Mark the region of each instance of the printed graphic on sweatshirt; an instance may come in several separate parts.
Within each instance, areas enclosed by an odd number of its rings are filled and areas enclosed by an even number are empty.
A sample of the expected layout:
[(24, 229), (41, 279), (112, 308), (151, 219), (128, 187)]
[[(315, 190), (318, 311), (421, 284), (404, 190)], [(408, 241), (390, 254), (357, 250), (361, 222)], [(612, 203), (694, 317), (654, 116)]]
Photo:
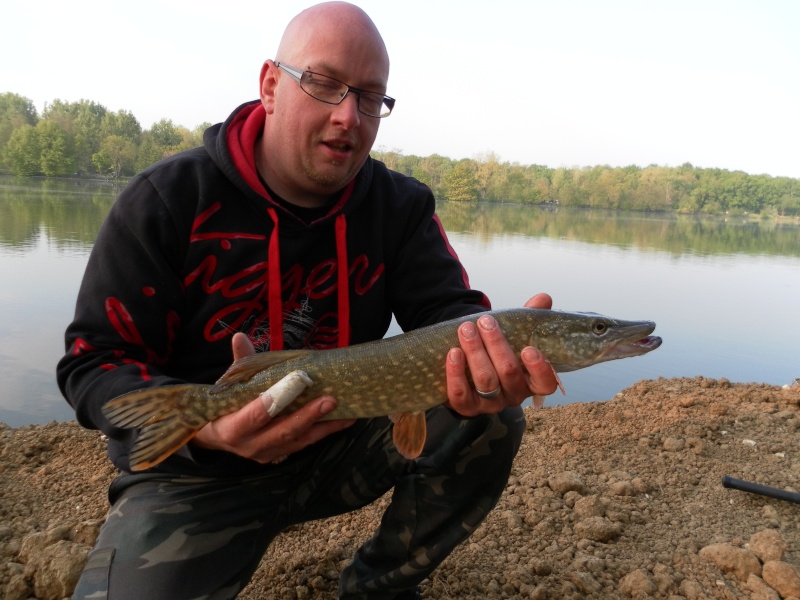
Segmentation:
[[(223, 207), (216, 203), (196, 219), (190, 240), (193, 244), (211, 241), (216, 242), (211, 252), (200, 259), (198, 265), (184, 277), (184, 287), (200, 286), (204, 294), (210, 296), (219, 295), (222, 300), (213, 302), (220, 308), (208, 317), (204, 326), (203, 335), (208, 342), (216, 342), (240, 331), (247, 334), (258, 351), (269, 350), (272, 326), (269, 308), (270, 299), (279, 297), (281, 302), (281, 327), (285, 348), (304, 348), (323, 349), (337, 347), (341, 318), (350, 318), (350, 314), (342, 315), (337, 298), (339, 264), (335, 255), (310, 265), (295, 264), (278, 273), (271, 273), (268, 257), (264, 257), (262, 252), (254, 252), (252, 256), (262, 258), (231, 273), (221, 274), (230, 261), (223, 261), (223, 256), (214, 253), (231, 251), (234, 243), (257, 242), (262, 249), (267, 242), (267, 236), (244, 233), (212, 231), (198, 231), (203, 225), (208, 226), (212, 216)], [(348, 270), (349, 292), (362, 297), (379, 281), (385, 270), (383, 264), (371, 265), (366, 254), (360, 254), (344, 265)], [(279, 286), (279, 295), (270, 286)]]

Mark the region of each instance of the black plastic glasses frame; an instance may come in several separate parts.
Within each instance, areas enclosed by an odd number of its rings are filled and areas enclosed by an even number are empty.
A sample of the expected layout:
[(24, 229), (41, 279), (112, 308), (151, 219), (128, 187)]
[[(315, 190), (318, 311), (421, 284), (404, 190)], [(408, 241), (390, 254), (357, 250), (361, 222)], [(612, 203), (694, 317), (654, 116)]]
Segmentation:
[(362, 114), (375, 118), (384, 118), (392, 112), (396, 99), (382, 94), (353, 87), (345, 83), (328, 76), (306, 70), (297, 69), (274, 60), (275, 65), (287, 73), (297, 81), (303, 91), (313, 98), (327, 104), (338, 105), (343, 101), (350, 92), (357, 94), (357, 108)]

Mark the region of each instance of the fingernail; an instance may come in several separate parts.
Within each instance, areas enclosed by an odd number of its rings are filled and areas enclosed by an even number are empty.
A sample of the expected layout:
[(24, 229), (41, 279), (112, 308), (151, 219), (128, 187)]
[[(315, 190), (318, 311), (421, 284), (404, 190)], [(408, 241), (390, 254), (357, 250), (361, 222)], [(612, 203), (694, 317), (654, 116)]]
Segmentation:
[(266, 411), (269, 414), (273, 404), (273, 400), (271, 396), (268, 392), (262, 392), (259, 396)]
[(333, 411), (336, 407), (336, 402), (332, 399), (325, 399), (320, 404), (319, 411), (321, 415), (325, 415)]
[(529, 347), (522, 350), (522, 357), (525, 362), (531, 363), (536, 362), (542, 359), (542, 355), (538, 350), (534, 348)]
[(467, 322), (461, 325), (461, 331), (464, 338), (468, 340), (473, 339), (477, 335), (477, 331), (473, 322)]
[(452, 348), (448, 353), (448, 358), (449, 362), (453, 364), (457, 364), (461, 363), (461, 359), (462, 355), (460, 350), (456, 348)]
[(484, 331), (493, 331), (496, 327), (496, 321), (492, 317), (488, 316), (483, 316), (479, 318), (478, 323)]

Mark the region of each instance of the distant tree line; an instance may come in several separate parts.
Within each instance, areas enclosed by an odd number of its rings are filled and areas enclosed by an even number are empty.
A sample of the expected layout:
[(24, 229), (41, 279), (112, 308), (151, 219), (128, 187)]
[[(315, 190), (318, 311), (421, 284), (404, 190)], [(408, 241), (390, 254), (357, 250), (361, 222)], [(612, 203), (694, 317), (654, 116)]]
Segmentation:
[[(421, 157), (393, 151), (373, 151), (372, 155), (393, 169), (414, 177), (431, 187), (437, 199), (455, 202), (509, 202), (525, 204), (557, 204), (569, 206), (651, 211), (670, 211), (689, 214), (757, 214), (767, 217), (800, 215), (800, 179), (747, 174), (740, 171), (700, 168), (687, 163), (678, 167), (647, 166), (550, 168), (545, 166), (503, 162), (492, 152), (469, 159), (455, 160), (439, 155)], [(66, 102), (58, 99), (46, 105), (40, 116), (31, 100), (14, 93), (0, 94), (0, 170), (23, 176), (37, 175), (56, 176), (99, 174), (116, 178), (130, 176), (164, 157), (202, 144), (202, 133), (210, 124), (205, 122), (191, 131), (164, 118), (145, 131), (133, 114), (124, 110), (114, 112), (93, 101)]]
[(556, 204), (567, 206), (647, 211), (665, 211), (692, 214), (757, 214), (767, 217), (800, 215), (800, 179), (762, 175), (750, 175), (740, 171), (699, 168), (687, 163), (677, 167), (650, 166), (559, 168), (503, 162), (492, 152), (470, 159), (454, 160), (438, 155), (424, 157), (405, 155), (396, 151), (378, 151), (371, 154), (392, 169), (417, 178), (431, 188), (438, 199), (456, 202), (510, 202), (526, 204)]
[(114, 112), (95, 102), (87, 100), (68, 102), (57, 99), (46, 105), (40, 116), (31, 100), (14, 93), (0, 94), (0, 167), (5, 171), (21, 176), (41, 175), (58, 177), (79, 174), (101, 174), (113, 177), (131, 176), (145, 167), (166, 156), (201, 145), (203, 132), (210, 124), (205, 123), (190, 131), (166, 119), (157, 122), (148, 130), (143, 130), (140, 123), (132, 113), (124, 110)]

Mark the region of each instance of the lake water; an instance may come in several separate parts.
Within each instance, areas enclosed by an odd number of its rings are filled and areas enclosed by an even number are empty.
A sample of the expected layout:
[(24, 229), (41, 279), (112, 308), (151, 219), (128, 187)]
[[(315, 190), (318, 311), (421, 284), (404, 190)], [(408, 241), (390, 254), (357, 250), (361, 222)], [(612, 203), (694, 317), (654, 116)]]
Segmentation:
[[(561, 376), (568, 394), (549, 397), (548, 404), (608, 399), (638, 380), (662, 377), (701, 376), (784, 385), (800, 376), (800, 225), (730, 219), (705, 219), (505, 205), (444, 205), (438, 210), (453, 246), (466, 266), (473, 286), (488, 293), (495, 308), (520, 306), (532, 294), (543, 290), (553, 295), (556, 308), (601, 313), (625, 319), (648, 319), (657, 322), (656, 334), (664, 338), (663, 346), (647, 356), (607, 363)], [(17, 180), (0, 176), (0, 420), (12, 426), (73, 419), (71, 410), (54, 383), (54, 368), (63, 353), (63, 331), (71, 319), (78, 288), (97, 229), (119, 190), (114, 186), (76, 181)]]

